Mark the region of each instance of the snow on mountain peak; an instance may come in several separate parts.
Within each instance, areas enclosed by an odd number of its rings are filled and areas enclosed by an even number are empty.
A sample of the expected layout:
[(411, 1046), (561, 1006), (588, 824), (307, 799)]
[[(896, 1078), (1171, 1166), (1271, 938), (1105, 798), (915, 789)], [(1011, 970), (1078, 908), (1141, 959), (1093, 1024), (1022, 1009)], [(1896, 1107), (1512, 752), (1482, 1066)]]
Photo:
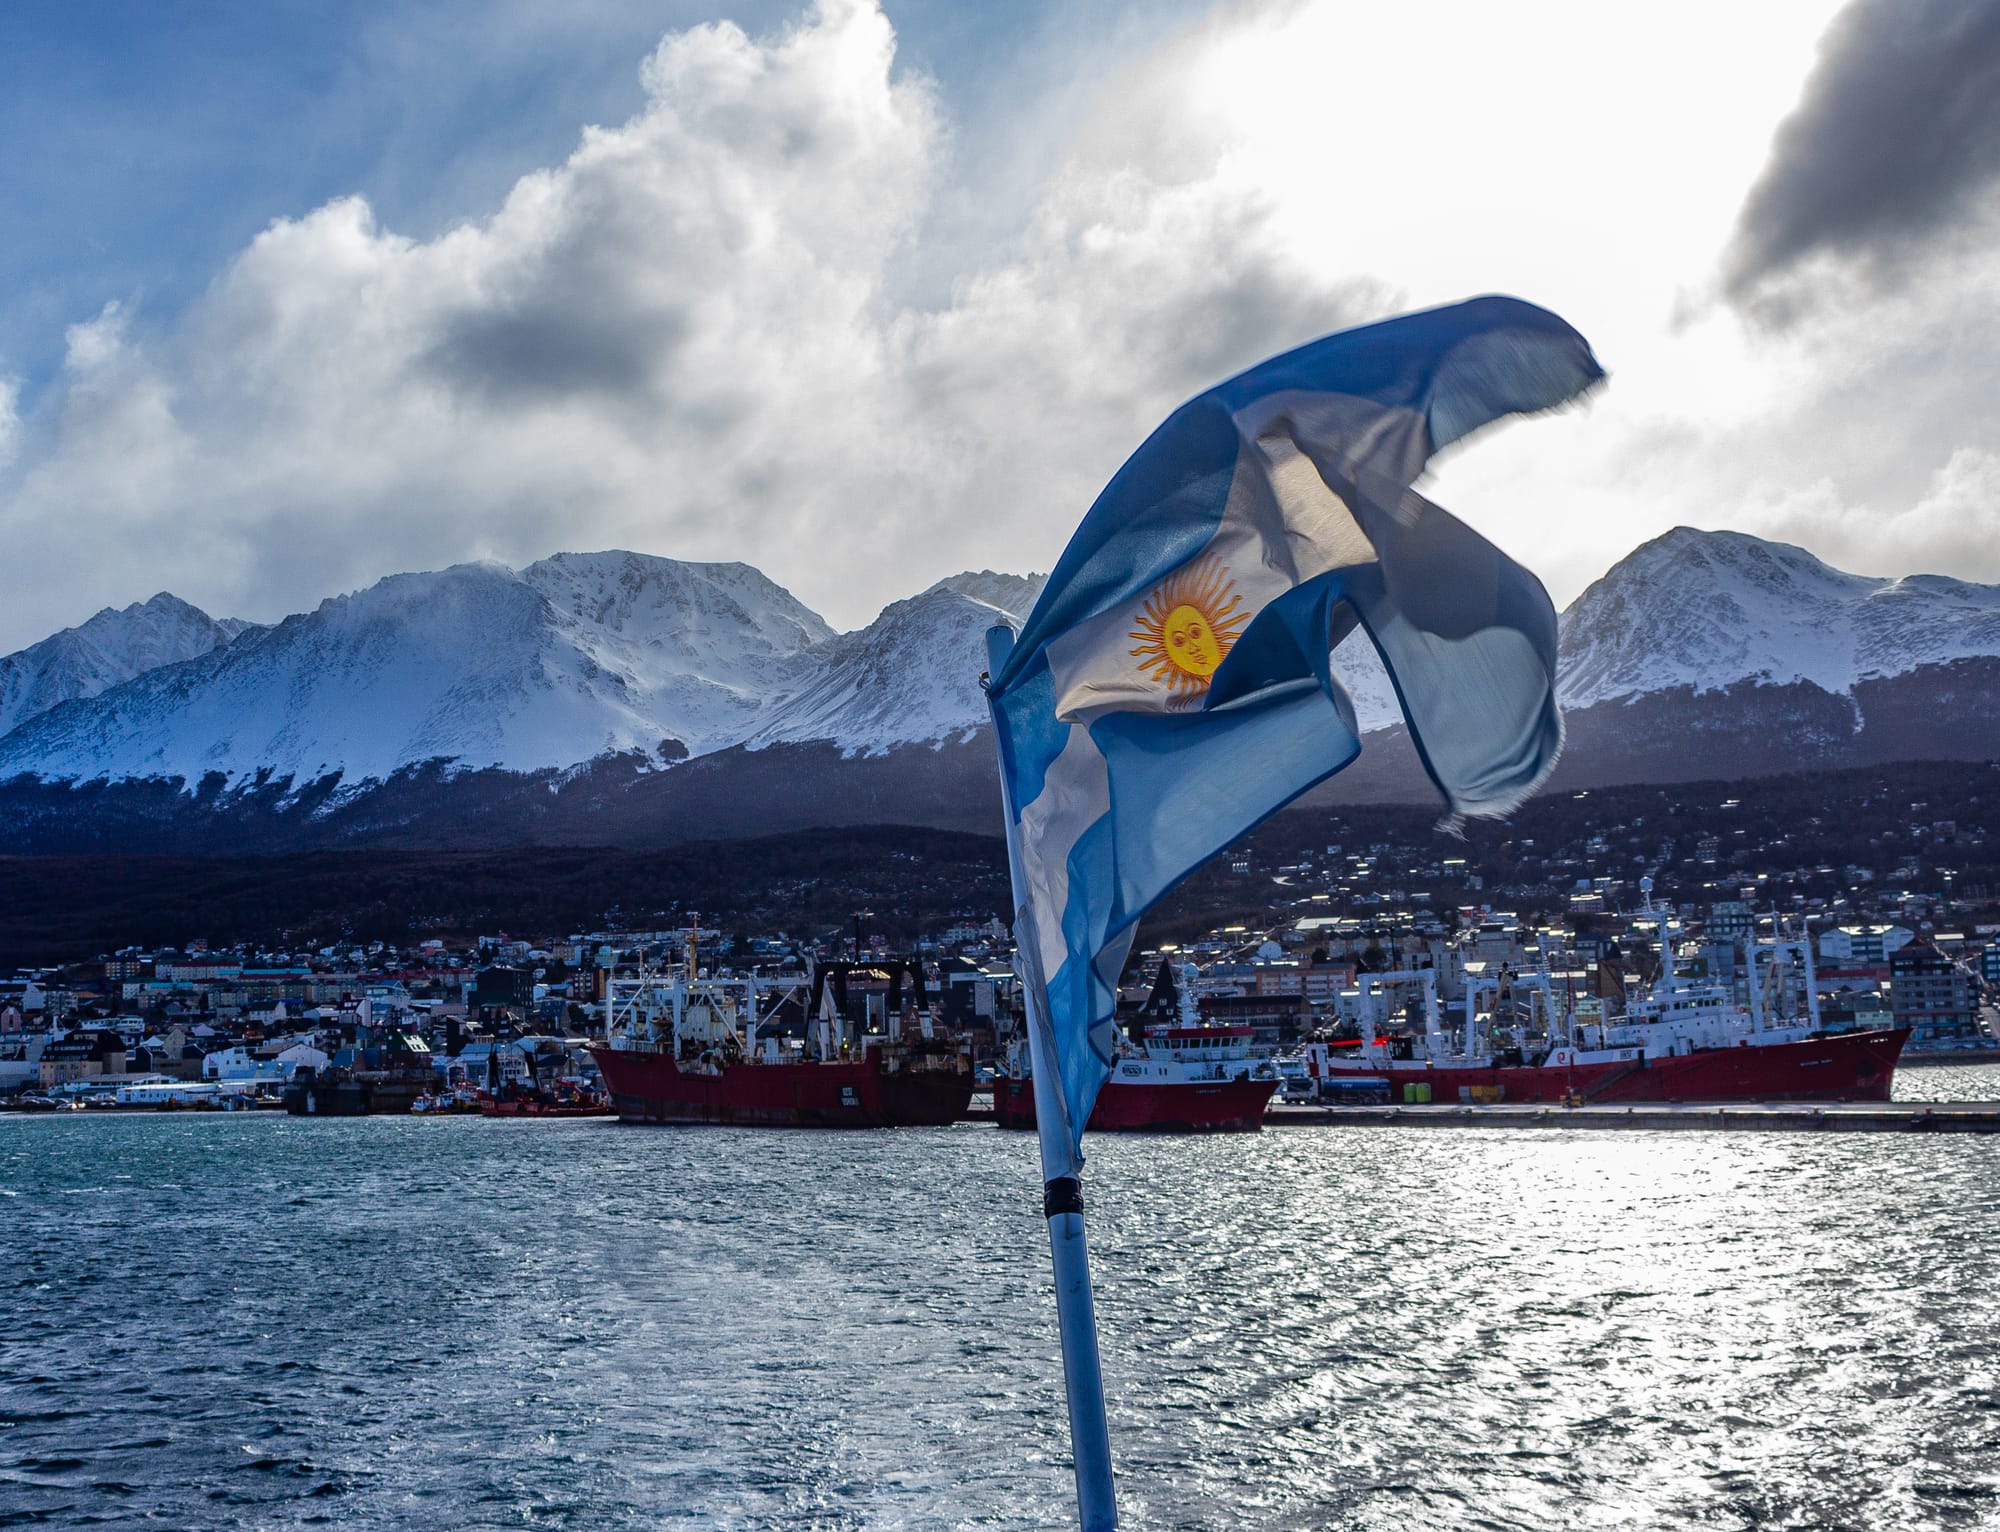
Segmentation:
[(1742, 534), (1678, 527), (1638, 548), (1583, 592), (1561, 618), (1559, 693), (1564, 706), (1574, 708), (1684, 686), (1701, 693), (1749, 681), (1781, 685), (1801, 681), (1845, 695), (1860, 679), (1904, 673), (1920, 665), (2000, 652), (2000, 589), (1922, 575), (1898, 580), (1857, 575), (1834, 569), (1804, 549)]
[(520, 570), (520, 578), (543, 593), (557, 609), (584, 626), (620, 633), (632, 631), (659, 652), (684, 644), (700, 645), (711, 633), (748, 631), (759, 645), (775, 653), (789, 653), (834, 634), (821, 617), (752, 566), (740, 562), (696, 563), (615, 550), (600, 553), (555, 555)]
[(847, 754), (879, 754), (900, 744), (929, 743), (965, 736), (985, 723), (987, 706), (978, 681), (985, 668), (985, 633), (999, 619), (1021, 622), (1039, 593), (1043, 578), (978, 571), (947, 577), (913, 597), (889, 604), (868, 627), (835, 637), (815, 650), (814, 677), (746, 742), (753, 749), (789, 742), (833, 741)]
[(1024, 619), (1036, 600), (1046, 579), (1044, 575), (1018, 575), (988, 570), (962, 572), (939, 581), (922, 594), (943, 590), (948, 590), (990, 607), (1018, 622)]
[(227, 644), (254, 625), (235, 619), (216, 619), (170, 593), (162, 591), (146, 601), (118, 609), (106, 607), (84, 622), (0, 659), (0, 736), (66, 701), (92, 697), (158, 666), (193, 658)]
[[(349, 787), (431, 761), (523, 771), (573, 766), (611, 752), (636, 752), (660, 764), (737, 745), (830, 742), (850, 756), (963, 738), (984, 725), (984, 633), (996, 620), (1025, 618), (1042, 580), (986, 570), (958, 573), (887, 607), (866, 628), (839, 634), (785, 590), (745, 563), (696, 563), (611, 551), (553, 556), (519, 570), (488, 562), (391, 577), (262, 630), (215, 622), (168, 595), (91, 621), (0, 662), (0, 719), (0, 776), (26, 772), (52, 780), (134, 777), (319, 780), (337, 773)], [(1677, 528), (1637, 549), (1581, 595), (1562, 618), (1560, 694), (1570, 709), (1675, 688), (1715, 691), (1746, 682), (1809, 682), (1838, 694), (1862, 680), (2000, 650), (2000, 589), (1937, 576), (1880, 579), (1840, 572), (1801, 549), (1738, 534)], [(1400, 722), (1400, 707), (1372, 646), (1358, 630), (1334, 654), (1365, 731)]]
[(201, 659), (148, 672), (81, 708), (65, 709), (0, 738), (0, 773), (27, 771), (51, 778), (178, 776), (192, 784), (213, 771), (239, 782), (263, 772), (305, 783), (339, 772), (349, 785), (432, 760), (523, 770), (572, 765), (608, 752), (639, 751), (660, 760), (722, 747), (746, 736), (774, 701), (798, 688), (803, 657), (832, 630), (789, 594), (746, 565), (691, 563), (614, 553), (558, 556), (518, 571), (490, 562), (390, 577)]

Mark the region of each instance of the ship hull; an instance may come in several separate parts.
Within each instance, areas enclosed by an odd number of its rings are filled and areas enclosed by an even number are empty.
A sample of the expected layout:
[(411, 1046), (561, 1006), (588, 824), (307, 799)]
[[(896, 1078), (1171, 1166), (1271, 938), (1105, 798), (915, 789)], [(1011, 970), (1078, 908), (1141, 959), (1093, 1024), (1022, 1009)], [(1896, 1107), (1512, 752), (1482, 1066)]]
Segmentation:
[(1429, 1084), (1433, 1104), (1456, 1104), (1465, 1099), (1559, 1103), (1573, 1093), (1592, 1103), (1667, 1102), (1889, 1101), (1895, 1068), (1908, 1032), (1897, 1030), (1842, 1034), (1760, 1047), (1717, 1048), (1643, 1062), (1608, 1062), (1563, 1066), (1427, 1067), (1421, 1062), (1398, 1061), (1369, 1065), (1358, 1059), (1336, 1063), (1329, 1072), (1332, 1078), (1378, 1078), (1389, 1082), (1392, 1101), (1401, 1102), (1405, 1084)]
[(292, 1115), (317, 1116), (406, 1115), (431, 1082), (428, 1077), (365, 1074), (358, 1077), (296, 1081), (286, 1087), (282, 1096), (284, 1109)]
[(482, 1101), (477, 1108), (479, 1115), (500, 1118), (528, 1119), (585, 1118), (607, 1117), (613, 1115), (612, 1107), (597, 1105), (569, 1103), (555, 1103), (532, 1100)]
[(363, 1086), (351, 1083), (316, 1083), (289, 1087), (283, 1094), (284, 1109), (293, 1116), (354, 1116), (369, 1115), (369, 1094)]
[[(1267, 1079), (1136, 1084), (1108, 1081), (1100, 1091), (1087, 1124), (1087, 1130), (1101, 1132), (1260, 1132), (1264, 1114), (1278, 1081)], [(1002, 1077), (993, 1082), (995, 1119), (1002, 1129), (1032, 1129), (1037, 1125), (1031, 1080)]]
[(598, 1047), (592, 1051), (620, 1120), (633, 1123), (820, 1128), (859, 1128), (944, 1125), (965, 1117), (973, 1085), (971, 1074), (945, 1070), (884, 1073), (874, 1061), (782, 1064), (736, 1064), (714, 1074), (682, 1072), (669, 1054)]

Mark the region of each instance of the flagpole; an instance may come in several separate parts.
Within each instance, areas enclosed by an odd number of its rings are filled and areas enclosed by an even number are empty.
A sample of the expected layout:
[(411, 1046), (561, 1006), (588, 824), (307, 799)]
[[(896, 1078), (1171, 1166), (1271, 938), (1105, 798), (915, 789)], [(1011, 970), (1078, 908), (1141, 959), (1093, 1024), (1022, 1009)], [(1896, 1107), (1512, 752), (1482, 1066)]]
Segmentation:
[[(999, 771), (1013, 900), (1017, 969), (1024, 998), (1043, 1181), (1043, 1205), (1050, 1241), (1080, 1524), (1084, 1532), (1114, 1532), (1117, 1515), (1081, 1194), (1080, 1169), (1055, 1053), (1044, 966), (1036, 931), (1032, 898), (1025, 885), (1019, 827), (1003, 754)], [(988, 631), (989, 675), (999, 675), (1016, 638), (1011, 628), (998, 626)], [(999, 719), (994, 717), (996, 752), (1000, 751)]]

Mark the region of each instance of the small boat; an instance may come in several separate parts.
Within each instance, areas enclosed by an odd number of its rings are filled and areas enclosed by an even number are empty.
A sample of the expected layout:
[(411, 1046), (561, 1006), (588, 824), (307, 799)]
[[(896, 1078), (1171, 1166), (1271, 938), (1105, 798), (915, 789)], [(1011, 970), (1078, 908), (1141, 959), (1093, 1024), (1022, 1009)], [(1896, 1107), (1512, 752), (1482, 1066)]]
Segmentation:
[(477, 1113), (487, 1117), (524, 1119), (591, 1118), (615, 1116), (615, 1110), (603, 1094), (585, 1088), (560, 1085), (552, 1090), (504, 1088), (498, 1094), (480, 1093), (476, 1106)]
[(477, 1115), (481, 1111), (478, 1093), (463, 1089), (426, 1091), (411, 1103), (411, 1114), (424, 1116)]

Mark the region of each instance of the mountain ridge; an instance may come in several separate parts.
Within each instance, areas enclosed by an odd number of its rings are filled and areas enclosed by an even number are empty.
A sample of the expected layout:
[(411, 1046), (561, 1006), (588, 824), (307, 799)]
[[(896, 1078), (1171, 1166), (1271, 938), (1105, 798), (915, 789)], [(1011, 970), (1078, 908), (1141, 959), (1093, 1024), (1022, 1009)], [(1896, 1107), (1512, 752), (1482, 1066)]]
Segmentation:
[[(1024, 617), (1040, 587), (1037, 577), (969, 570), (888, 605), (871, 624), (842, 634), (747, 563), (696, 564), (617, 551), (557, 554), (517, 570), (491, 562), (398, 576), (48, 710), (0, 736), (0, 779), (21, 822), (0, 846), (159, 833), (180, 848), (257, 829), (288, 844), (571, 838), (667, 837), (873, 820), (978, 828), (990, 821), (991, 758), (979, 681), (985, 628)], [(1633, 550), (1562, 613), (1559, 683), (1570, 739), (1555, 785), (1761, 774), (1803, 765), (2000, 756), (2000, 589), (1933, 575), (1892, 579), (1846, 574), (1800, 549), (1735, 533), (1677, 528)], [(1360, 761), (1322, 792), (1377, 801), (1414, 801), (1429, 793), (1378, 658), (1358, 632), (1334, 655), (1369, 741)]]
[[(822, 620), (747, 564), (694, 564), (620, 552), (560, 555), (516, 570), (495, 563), (465, 563), (439, 571), (395, 575), (291, 617), (229, 648), (157, 668), (89, 700), (55, 708), (0, 737), (0, 772), (28, 770), (45, 779), (179, 778), (191, 784), (217, 771), (232, 783), (286, 776), (301, 784), (337, 774), (353, 786), (432, 760), (530, 771), (633, 750), (667, 761), (735, 742), (788, 683), (800, 653), (833, 635)], [(732, 636), (726, 647), (710, 641), (724, 623)]]
[[(1909, 673), (1920, 666), (2000, 654), (2000, 585), (1979, 585), (1938, 575), (1871, 577), (1837, 570), (1802, 548), (1728, 531), (1700, 531), (1683, 525), (1643, 544), (1586, 589), (1562, 614), (1558, 698), (1569, 708), (1690, 686), (1699, 694), (1752, 680), (1777, 685), (1803, 682), (1846, 696), (1862, 681)], [(1698, 607), (1687, 600), (1688, 590), (1707, 590), (1709, 604)]]
[(85, 621), (0, 658), (0, 738), (27, 721), (68, 701), (91, 698), (163, 665), (197, 657), (229, 643), (259, 626), (240, 619), (218, 619), (164, 590), (147, 600), (120, 609), (106, 606)]

